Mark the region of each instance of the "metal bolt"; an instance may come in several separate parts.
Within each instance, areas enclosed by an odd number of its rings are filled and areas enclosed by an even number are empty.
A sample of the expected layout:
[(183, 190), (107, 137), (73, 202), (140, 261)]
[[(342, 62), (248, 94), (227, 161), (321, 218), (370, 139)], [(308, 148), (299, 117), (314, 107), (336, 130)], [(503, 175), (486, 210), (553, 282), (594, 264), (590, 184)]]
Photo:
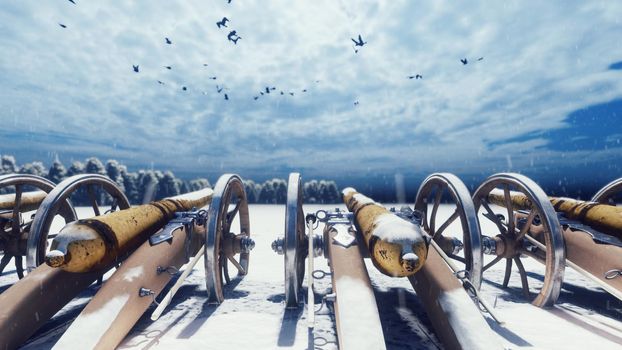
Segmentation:
[(248, 253), (255, 247), (255, 243), (254, 240), (247, 236), (243, 236), (240, 240), (240, 244), (241, 252), (244, 253)]
[(273, 241), (271, 245), (273, 251), (280, 255), (283, 255), (284, 253), (284, 238), (280, 237)]
[(147, 288), (141, 287), (139, 290), (139, 295), (140, 297), (144, 297), (152, 295), (153, 295), (156, 293), (152, 290)]
[(452, 238), (453, 251), (452, 254), (455, 255), (459, 254), (462, 249), (464, 248), (464, 244), (458, 239), (454, 237), (455, 238)]
[(483, 253), (487, 255), (496, 255), (496, 241), (491, 237), (487, 236), (483, 236), (481, 241), (482, 249)]

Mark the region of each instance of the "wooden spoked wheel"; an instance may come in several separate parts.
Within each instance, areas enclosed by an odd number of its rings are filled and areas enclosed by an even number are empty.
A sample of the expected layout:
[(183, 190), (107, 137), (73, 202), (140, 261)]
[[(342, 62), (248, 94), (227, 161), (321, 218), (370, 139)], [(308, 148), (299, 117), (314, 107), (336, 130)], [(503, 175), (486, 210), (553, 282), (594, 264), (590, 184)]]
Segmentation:
[[(427, 177), (419, 188), (415, 201), (415, 209), (423, 214), (423, 226), (426, 231), (449, 257), (456, 261), (457, 265), (467, 272), (469, 279), (474, 286), (479, 289), (481, 281), (483, 260), (480, 241), (480, 229), (478, 219), (470, 193), (462, 181), (453, 174), (445, 173), (436, 173)], [(446, 204), (452, 207), (452, 214), (445, 218), (439, 209), (443, 199), (447, 200)]]
[[(248, 272), (250, 251), (254, 246), (254, 242), (250, 238), (250, 232), (248, 204), (243, 182), (239, 176), (231, 174), (225, 174), (220, 177), (215, 186), (211, 204), (208, 210), (207, 229), (205, 247), (205, 264), (206, 284), (209, 303), (220, 303), (224, 301), (223, 282), (230, 283), (229, 262), (238, 270), (238, 276), (245, 276)], [(232, 226), (237, 217), (239, 224), (239, 233), (231, 232)]]
[[(500, 173), (490, 177), (474, 192), (473, 201), (480, 219), (491, 222), (495, 232), (484, 232), (489, 235), (482, 237), (483, 253), (495, 255), (494, 259), (482, 268), (485, 277), (486, 271), (499, 262), (505, 260), (506, 267), (502, 285), (507, 288), (510, 279), (513, 263), (518, 268), (523, 294), (530, 299), (535, 294), (532, 304), (542, 307), (553, 305), (558, 298), (563, 280), (565, 261), (564, 241), (561, 228), (555, 211), (543, 190), (534, 182), (523, 175), (511, 173)], [(531, 291), (524, 266), (521, 260), (522, 256), (530, 256), (545, 265), (544, 281), (540, 290)], [(523, 197), (524, 201), (513, 200), (514, 194)], [(482, 230), (486, 227), (481, 223)]]

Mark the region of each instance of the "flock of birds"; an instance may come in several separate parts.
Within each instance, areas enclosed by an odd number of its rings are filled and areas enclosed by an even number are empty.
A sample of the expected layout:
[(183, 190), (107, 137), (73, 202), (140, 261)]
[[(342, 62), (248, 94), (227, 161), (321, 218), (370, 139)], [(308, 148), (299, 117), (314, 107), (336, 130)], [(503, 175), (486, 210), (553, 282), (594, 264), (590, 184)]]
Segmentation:
[[(361, 48), (367, 44), (363, 39), (362, 35), (360, 33), (357, 38), (351, 38), (351, 40), (354, 44), (353, 49), (355, 54), (357, 54)], [(266, 86), (265, 89), (261, 90), (258, 95), (253, 96), (253, 100), (258, 100), (261, 96), (265, 96), (271, 94), (276, 94), (277, 87), (273, 86)], [(237, 30), (231, 30), (227, 35), (227, 39), (236, 45), (242, 37), (238, 35)], [(226, 23), (231, 22), (227, 17), (224, 17), (216, 23), (218, 29), (229, 28)], [(216, 85), (216, 90), (218, 94), (223, 93), (224, 97), (224, 100), (229, 100), (229, 94), (223, 91), (227, 90), (224, 86)], [(421, 74), (416, 74), (414, 75), (408, 75), (406, 78), (410, 80), (419, 80), (424, 78)], [(290, 91), (278, 90), (281, 96), (287, 95), (294, 96), (296, 92)], [(173, 42), (169, 37), (165, 37), (164, 40), (165, 44), (172, 46)], [(132, 65), (134, 73), (139, 73), (140, 69), (139, 65)], [(467, 65), (469, 62), (467, 58), (461, 58), (460, 61), (463, 65)], [(162, 80), (157, 80), (158, 85), (166, 85)], [(59, 22), (59, 26), (66, 29), (67, 25)], [(217, 76), (211, 76), (207, 79), (213, 80), (217, 80)], [(186, 91), (188, 90), (187, 86), (181, 86), (182, 91)], [(165, 69), (172, 70), (172, 66), (164, 66)], [(75, 5), (77, 5), (75, 0), (67, 0)], [(478, 61), (482, 61), (484, 57), (480, 57), (475, 60)], [(355, 107), (359, 105), (359, 101), (355, 101), (354, 104)], [(301, 92), (306, 93), (308, 89), (302, 89)], [(207, 67), (208, 63), (204, 63), (203, 66)], [(227, 0), (230, 5), (232, 0)], [(314, 82), (319, 83), (319, 79)]]

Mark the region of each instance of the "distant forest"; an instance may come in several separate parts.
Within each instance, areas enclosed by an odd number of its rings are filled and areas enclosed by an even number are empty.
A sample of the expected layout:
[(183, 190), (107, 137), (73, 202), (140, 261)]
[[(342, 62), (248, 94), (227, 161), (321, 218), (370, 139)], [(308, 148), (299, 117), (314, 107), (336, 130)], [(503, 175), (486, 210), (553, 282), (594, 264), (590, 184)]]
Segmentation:
[[(189, 180), (176, 178), (172, 171), (148, 170), (141, 169), (135, 172), (128, 171), (127, 167), (115, 160), (108, 160), (105, 164), (95, 157), (90, 157), (83, 162), (75, 161), (67, 168), (57, 159), (48, 169), (42, 162), (35, 161), (18, 165), (14, 157), (10, 155), (2, 155), (1, 160), (0, 175), (15, 173), (39, 175), (46, 178), (57, 184), (66, 178), (74, 175), (89, 173), (106, 175), (120, 187), (132, 204), (140, 204), (205, 188), (212, 186), (206, 177)], [(243, 179), (247, 196), (249, 203), (276, 204), (282, 204), (286, 202), (287, 190), (287, 180), (275, 178), (261, 183), (257, 183), (249, 179)], [(341, 197), (335, 181), (312, 180), (304, 183), (304, 203), (318, 203), (327, 204), (338, 203)], [(87, 203), (84, 198), (85, 203), (73, 203), (79, 206)]]

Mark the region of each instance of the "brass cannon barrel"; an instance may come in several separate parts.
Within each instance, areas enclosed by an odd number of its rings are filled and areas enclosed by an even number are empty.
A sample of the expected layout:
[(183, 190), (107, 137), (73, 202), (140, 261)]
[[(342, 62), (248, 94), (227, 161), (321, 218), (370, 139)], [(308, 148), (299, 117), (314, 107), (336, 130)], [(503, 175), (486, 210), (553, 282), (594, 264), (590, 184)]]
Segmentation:
[[(46, 197), (47, 193), (43, 191), (31, 191), (27, 192), (22, 192), (19, 207), (20, 212), (24, 212), (34, 210), (38, 208), (41, 203)], [(4, 194), (0, 195), (0, 211), (5, 210), (12, 210), (15, 205), (15, 192), (10, 194)]]
[(354, 215), (356, 223), (363, 237), (373, 263), (379, 271), (389, 276), (396, 277), (404, 277), (413, 275), (423, 266), (427, 257), (428, 244), (425, 238), (425, 234), (420, 227), (396, 216), (381, 205), (352, 188), (347, 188), (343, 190), (343, 199), (347, 207)]
[[(584, 201), (561, 197), (548, 197), (555, 210), (562, 213), (569, 219), (579, 221), (602, 232), (622, 239), (622, 207), (594, 202)], [(518, 192), (510, 191), (510, 199), (512, 206), (518, 209), (527, 210), (532, 209), (532, 204), (524, 194)], [(488, 196), (488, 202), (505, 207), (506, 203), (503, 191), (495, 189)]]
[(146, 204), (88, 219), (77, 220), (65, 226), (51, 243), (51, 250), (47, 253), (45, 261), (49, 266), (60, 268), (69, 272), (84, 272), (95, 271), (109, 266), (135, 249), (153, 234), (163, 227), (179, 211), (188, 211), (194, 208), (200, 208), (210, 203), (213, 192), (210, 188)]

